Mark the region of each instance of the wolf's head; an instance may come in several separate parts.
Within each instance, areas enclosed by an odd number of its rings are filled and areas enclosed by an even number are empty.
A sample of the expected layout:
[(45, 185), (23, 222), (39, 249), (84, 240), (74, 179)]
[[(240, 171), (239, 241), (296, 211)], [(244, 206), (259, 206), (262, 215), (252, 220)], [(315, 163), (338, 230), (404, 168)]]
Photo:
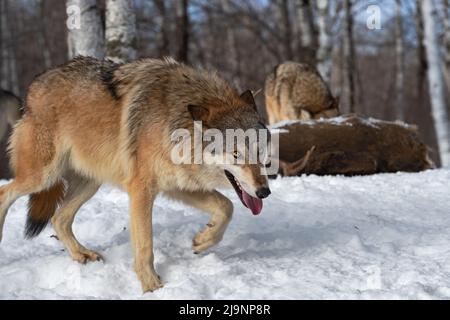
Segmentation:
[(250, 91), (246, 91), (233, 101), (222, 101), (220, 106), (208, 105), (189, 105), (188, 109), (194, 121), (201, 121), (205, 138), (203, 158), (208, 164), (220, 168), (231, 184), (244, 205), (256, 215), (262, 211), (262, 199), (267, 198), (271, 192), (268, 185), (268, 180), (264, 170), (270, 134), (257, 110), (253, 95)]
[(332, 97), (326, 109), (321, 111), (321, 112), (314, 114), (314, 119), (320, 119), (325, 118), (325, 119), (329, 118), (338, 117), (340, 114), (340, 97), (335, 97), (337, 98)]

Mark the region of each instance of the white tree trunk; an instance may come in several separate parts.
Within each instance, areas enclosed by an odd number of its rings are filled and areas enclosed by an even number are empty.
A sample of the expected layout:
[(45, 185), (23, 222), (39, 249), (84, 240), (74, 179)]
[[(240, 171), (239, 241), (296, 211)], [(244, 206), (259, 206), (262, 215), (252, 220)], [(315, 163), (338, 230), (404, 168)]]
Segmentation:
[(351, 113), (355, 113), (355, 76), (354, 78), (355, 70), (355, 53), (353, 35), (353, 14), (352, 10), (353, 6), (353, 0), (344, 0), (344, 15), (345, 13), (344, 24), (343, 45), (344, 65), (343, 69), (344, 85), (343, 92), (344, 104), (347, 105), (347, 112)]
[(136, 19), (133, 2), (132, 0), (106, 0), (106, 42), (107, 58), (116, 62), (126, 62), (137, 58), (137, 42)]
[(447, 85), (448, 90), (450, 93), (450, 16), (449, 11), (450, 7), (449, 0), (443, 0), (444, 16), (444, 54), (445, 70), (445, 74)]
[(396, 8), (396, 26), (395, 30), (396, 46), (396, 75), (395, 88), (396, 96), (395, 111), (395, 115), (397, 120), (404, 120), (404, 56), (404, 49), (403, 32), (403, 28), (402, 24), (403, 22), (402, 15), (401, 0), (395, 0)]
[(429, 87), (432, 109), (432, 114), (434, 121), (442, 167), (446, 167), (450, 166), (450, 134), (447, 108), (445, 100), (443, 78), (441, 72), (441, 64), (435, 20), (437, 19), (433, 0), (421, 0), (422, 12), (424, 24), (424, 39), (428, 62), (428, 77)]
[(331, 58), (332, 50), (330, 33), (329, 22), (329, 0), (317, 0), (318, 14), (319, 41), (319, 43), (317, 54), (317, 67), (324, 80), (328, 83), (330, 82), (332, 66), (332, 62)]
[(104, 32), (96, 0), (67, 0), (66, 5), (67, 10), (70, 14), (68, 22), (68, 37), (69, 59), (79, 55), (86, 56), (90, 56), (102, 59), (105, 57)]

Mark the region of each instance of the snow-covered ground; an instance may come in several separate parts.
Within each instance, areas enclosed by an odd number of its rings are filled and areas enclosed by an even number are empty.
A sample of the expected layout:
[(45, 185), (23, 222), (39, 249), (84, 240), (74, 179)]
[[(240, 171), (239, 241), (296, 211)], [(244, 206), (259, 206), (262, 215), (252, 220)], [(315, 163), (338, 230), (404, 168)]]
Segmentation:
[(59, 242), (52, 237), (52, 229), (48, 228), (36, 239), (29, 241), (23, 239), (26, 199), (20, 199), (11, 209), (5, 225), (4, 239), (0, 246), (0, 298), (7, 299), (101, 298), (112, 299), (124, 298), (163, 299), (345, 299), (450, 298), (450, 171), (438, 170), (415, 174), (396, 174), (349, 178), (313, 176), (272, 180), (272, 196), (266, 201), (262, 214), (256, 218), (241, 205), (233, 191), (226, 191), (235, 203), (235, 216), (221, 244), (205, 254), (195, 256), (190, 249), (192, 236), (209, 220), (206, 215), (164, 198), (158, 199), (154, 212), (156, 268), (166, 286), (157, 292), (142, 295), (138, 281), (133, 271), (128, 232), (127, 195), (112, 187), (104, 187), (78, 214), (74, 229), (79, 239), (87, 246), (104, 254), (106, 262), (92, 263), (84, 266), (72, 261)]

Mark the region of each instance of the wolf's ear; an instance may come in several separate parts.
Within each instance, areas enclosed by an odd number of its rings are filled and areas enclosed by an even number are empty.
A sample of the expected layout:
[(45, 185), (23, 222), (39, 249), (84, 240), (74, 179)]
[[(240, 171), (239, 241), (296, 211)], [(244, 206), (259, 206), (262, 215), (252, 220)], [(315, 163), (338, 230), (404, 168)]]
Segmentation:
[(262, 91), (262, 89), (259, 89), (255, 91), (251, 91), (253, 96), (253, 97), (257, 97)]
[(192, 117), (194, 121), (200, 121), (204, 122), (208, 120), (209, 116), (209, 110), (206, 108), (201, 106), (193, 105), (188, 105), (188, 110)]
[(249, 90), (248, 90), (241, 94), (240, 98), (249, 105), (252, 106), (257, 112), (257, 108), (256, 103), (254, 99), (253, 93)]

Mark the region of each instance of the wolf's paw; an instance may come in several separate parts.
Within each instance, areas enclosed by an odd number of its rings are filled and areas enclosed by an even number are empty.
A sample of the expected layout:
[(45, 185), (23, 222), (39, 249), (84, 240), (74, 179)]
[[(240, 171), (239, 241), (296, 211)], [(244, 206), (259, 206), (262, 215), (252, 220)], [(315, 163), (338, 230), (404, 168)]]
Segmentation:
[(80, 251), (73, 253), (72, 254), (72, 259), (82, 264), (85, 264), (90, 261), (94, 262), (97, 261), (104, 261), (104, 260), (103, 256), (98, 253), (97, 252), (86, 249), (81, 249)]
[(141, 271), (136, 270), (136, 272), (141, 283), (142, 289), (144, 294), (148, 292), (152, 292), (159, 289), (163, 287), (163, 285), (160, 276), (155, 273), (154, 271), (145, 271), (141, 270)]
[(203, 252), (215, 245), (221, 241), (223, 237), (223, 233), (214, 226), (208, 225), (208, 227), (199, 233), (194, 237), (193, 242), (192, 248), (195, 254), (198, 254)]

